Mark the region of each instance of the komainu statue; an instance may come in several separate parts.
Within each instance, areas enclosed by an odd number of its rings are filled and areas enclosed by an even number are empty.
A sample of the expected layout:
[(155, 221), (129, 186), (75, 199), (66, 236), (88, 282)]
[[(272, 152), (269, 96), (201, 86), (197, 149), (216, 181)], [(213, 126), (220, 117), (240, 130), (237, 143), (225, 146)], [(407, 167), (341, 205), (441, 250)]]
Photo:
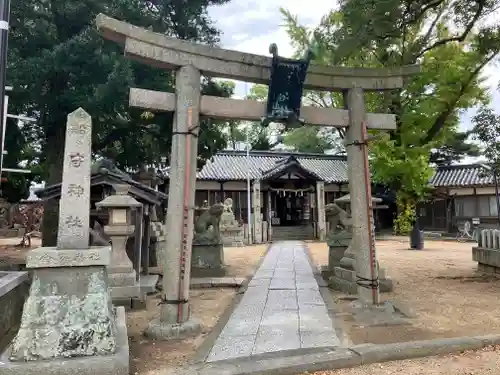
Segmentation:
[(348, 215), (346, 211), (341, 208), (335, 203), (330, 203), (325, 206), (325, 212), (327, 219), (329, 223), (329, 231), (327, 235), (327, 241), (330, 246), (349, 246), (352, 238), (352, 218)]
[(194, 232), (193, 243), (199, 245), (214, 245), (222, 243), (220, 232), (220, 220), (221, 216), (224, 211), (224, 205), (220, 203), (217, 203), (203, 211), (194, 224)]
[(224, 204), (218, 203), (210, 207), (202, 207), (200, 215), (194, 225), (194, 236), (192, 246), (191, 269), (191, 273), (193, 277), (221, 277), (225, 275), (223, 245), (220, 230), (220, 219), (224, 209)]
[(221, 228), (228, 228), (237, 227), (239, 226), (232, 209), (233, 203), (233, 202), (232, 198), (228, 198), (224, 201), (223, 206), (223, 212), (221, 216), (221, 220), (220, 225)]

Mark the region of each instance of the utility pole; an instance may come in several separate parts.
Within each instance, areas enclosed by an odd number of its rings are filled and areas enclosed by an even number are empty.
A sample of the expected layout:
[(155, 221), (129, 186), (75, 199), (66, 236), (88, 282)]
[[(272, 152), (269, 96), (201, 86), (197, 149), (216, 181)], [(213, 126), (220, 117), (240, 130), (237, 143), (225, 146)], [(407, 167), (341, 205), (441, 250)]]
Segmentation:
[(5, 128), (7, 112), (4, 108), (6, 107), (6, 98), (5, 94), (6, 90), (6, 76), (7, 62), (8, 40), (10, 13), (10, 0), (0, 0), (0, 127), (1, 125), (0, 134), (0, 145), (2, 145), (2, 149), (0, 153), (0, 177), (2, 176), (3, 158), (3, 147), (5, 140)]

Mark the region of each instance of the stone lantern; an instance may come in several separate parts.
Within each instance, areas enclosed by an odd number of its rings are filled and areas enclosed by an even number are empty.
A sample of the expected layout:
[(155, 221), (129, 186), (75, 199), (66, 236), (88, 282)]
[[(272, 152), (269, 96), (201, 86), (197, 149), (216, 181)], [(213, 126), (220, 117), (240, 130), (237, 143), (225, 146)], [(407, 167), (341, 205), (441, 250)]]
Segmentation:
[(109, 217), (108, 225), (104, 226), (104, 232), (111, 238), (112, 248), (111, 261), (108, 268), (109, 282), (112, 299), (115, 304), (131, 303), (131, 300), (140, 297), (140, 286), (136, 278), (136, 273), (132, 263), (126, 252), (126, 244), (129, 237), (133, 235), (135, 231), (135, 227), (132, 223), (132, 211), (142, 206), (139, 202), (128, 194), (128, 185), (118, 185), (114, 187), (116, 193), (95, 204), (97, 209), (108, 209)]

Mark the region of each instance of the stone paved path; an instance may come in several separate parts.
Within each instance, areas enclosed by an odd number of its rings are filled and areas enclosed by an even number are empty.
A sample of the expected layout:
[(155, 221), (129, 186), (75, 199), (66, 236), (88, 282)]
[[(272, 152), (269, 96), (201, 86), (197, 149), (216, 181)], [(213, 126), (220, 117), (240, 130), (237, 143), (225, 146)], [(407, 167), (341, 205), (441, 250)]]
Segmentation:
[(286, 241), (272, 244), (270, 249), (258, 270), (251, 281), (246, 292), (217, 339), (206, 360), (209, 362), (285, 350), (331, 346), (339, 346), (340, 342), (333, 327), (306, 253), (306, 244), (299, 242)]

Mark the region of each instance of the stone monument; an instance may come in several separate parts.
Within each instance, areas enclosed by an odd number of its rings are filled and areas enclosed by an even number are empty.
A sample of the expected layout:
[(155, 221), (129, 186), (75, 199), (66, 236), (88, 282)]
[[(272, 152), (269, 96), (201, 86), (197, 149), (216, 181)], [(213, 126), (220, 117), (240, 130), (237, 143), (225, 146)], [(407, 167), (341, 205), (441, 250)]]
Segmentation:
[(129, 354), (124, 308), (113, 309), (108, 287), (107, 267), (110, 261), (111, 250), (109, 246), (89, 248), (90, 167), (91, 159), (91, 118), (82, 108), (68, 115), (66, 134), (58, 232), (57, 247), (42, 247), (29, 252), (26, 259), (26, 268), (34, 270), (29, 295), (24, 305), (20, 328), (10, 347), (5, 351), (0, 359), (0, 374), (76, 374), (83, 375), (98, 374), (129, 375)]
[(244, 228), (238, 222), (235, 218), (232, 207), (233, 206), (233, 202), (231, 198), (227, 198), (224, 202), (224, 210), (221, 216), (220, 221), (220, 232), (222, 237), (222, 241), (224, 246), (235, 247), (240, 247), (244, 246)]
[(191, 268), (192, 275), (197, 277), (212, 276), (225, 276), (223, 245), (220, 228), (221, 217), (224, 211), (225, 205), (218, 203), (208, 208), (202, 208), (202, 213), (198, 218), (194, 226), (194, 234), (192, 247)]
[(127, 239), (135, 233), (135, 227), (132, 223), (131, 212), (142, 205), (128, 194), (129, 186), (123, 184), (114, 186), (115, 194), (110, 195), (103, 200), (96, 203), (96, 209), (107, 209), (109, 214), (109, 219), (108, 224), (104, 228), (105, 234), (111, 239), (112, 247), (111, 262), (108, 268), (110, 292), (115, 305), (123, 305), (131, 308), (133, 299), (141, 299), (140, 285), (137, 278), (136, 272), (126, 250)]

